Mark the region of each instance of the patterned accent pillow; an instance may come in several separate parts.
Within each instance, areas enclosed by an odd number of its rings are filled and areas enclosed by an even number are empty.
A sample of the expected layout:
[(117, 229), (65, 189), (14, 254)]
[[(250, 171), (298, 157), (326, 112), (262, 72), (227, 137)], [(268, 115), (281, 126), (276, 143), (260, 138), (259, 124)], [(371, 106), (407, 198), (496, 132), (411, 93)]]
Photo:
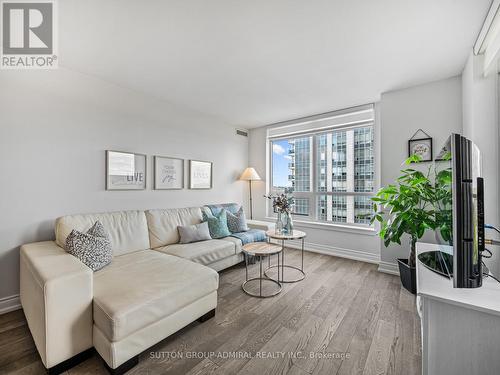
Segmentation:
[(245, 232), (249, 230), (247, 223), (245, 214), (243, 210), (243, 207), (242, 207), (234, 214), (230, 212), (227, 212), (227, 221), (228, 227), (231, 233), (236, 233)]
[(112, 259), (112, 253), (111, 242), (108, 235), (103, 226), (99, 221), (96, 221), (92, 227), (85, 233), (73, 229), (66, 239), (66, 251), (77, 258), (94, 271), (101, 269), (110, 263)]
[(211, 215), (205, 211), (207, 210), (202, 210), (203, 217), (203, 221), (208, 223), (210, 235), (213, 239), (223, 238), (232, 235), (228, 228), (227, 219), (227, 211), (224, 209), (216, 216)]

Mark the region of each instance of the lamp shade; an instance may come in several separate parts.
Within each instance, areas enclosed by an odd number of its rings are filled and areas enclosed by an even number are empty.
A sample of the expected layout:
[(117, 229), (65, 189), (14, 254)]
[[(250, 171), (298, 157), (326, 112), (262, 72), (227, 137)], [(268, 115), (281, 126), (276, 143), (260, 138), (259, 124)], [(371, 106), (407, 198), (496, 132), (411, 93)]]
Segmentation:
[(261, 180), (260, 176), (258, 174), (253, 167), (250, 167), (246, 168), (240, 177), (240, 180), (254, 181), (255, 180)]

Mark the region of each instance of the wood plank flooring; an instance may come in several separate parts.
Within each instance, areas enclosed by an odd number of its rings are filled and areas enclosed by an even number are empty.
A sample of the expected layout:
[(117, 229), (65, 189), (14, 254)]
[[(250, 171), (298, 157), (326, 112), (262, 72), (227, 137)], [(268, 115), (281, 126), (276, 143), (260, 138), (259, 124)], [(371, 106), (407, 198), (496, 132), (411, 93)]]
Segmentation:
[[(421, 347), (419, 321), (415, 308), (415, 297), (400, 287), (399, 277), (378, 273), (376, 265), (306, 252), (305, 257), (306, 278), (298, 283), (284, 285), (281, 294), (268, 299), (253, 298), (242, 292), (241, 287), (245, 274), (244, 266), (238, 265), (220, 273), (219, 298), (216, 317), (204, 323), (195, 322), (141, 354), (139, 364), (129, 374), (180, 374), (264, 375), (279, 374), (300, 375), (323, 374), (402, 374), (415, 375), (421, 373)], [(45, 372), (35, 348), (22, 311), (0, 315), (0, 374), (41, 374)], [(96, 355), (68, 371), (65, 375), (90, 374), (107, 374), (101, 359)], [(287, 262), (300, 264), (300, 252), (288, 249)], [(250, 275), (258, 275), (258, 263), (251, 266)]]

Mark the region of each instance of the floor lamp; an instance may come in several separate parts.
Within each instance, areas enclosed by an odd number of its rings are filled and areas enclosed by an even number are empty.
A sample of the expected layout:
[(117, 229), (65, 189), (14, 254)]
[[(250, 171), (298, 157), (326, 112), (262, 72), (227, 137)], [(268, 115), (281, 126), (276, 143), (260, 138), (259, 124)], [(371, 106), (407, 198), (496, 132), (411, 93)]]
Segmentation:
[(253, 167), (249, 167), (244, 170), (244, 171), (240, 177), (240, 180), (244, 180), (249, 182), (250, 202), (250, 219), (253, 219), (252, 195), (252, 181), (262, 180), (258, 174)]

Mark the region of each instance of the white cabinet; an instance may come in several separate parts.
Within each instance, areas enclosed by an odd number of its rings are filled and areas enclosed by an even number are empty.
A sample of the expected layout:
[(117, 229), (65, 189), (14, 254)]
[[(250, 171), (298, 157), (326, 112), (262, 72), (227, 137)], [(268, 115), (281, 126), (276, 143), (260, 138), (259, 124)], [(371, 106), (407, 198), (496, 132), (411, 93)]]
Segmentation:
[[(421, 317), (422, 331), (422, 368), (423, 374), (432, 375), (500, 375), (500, 284), (491, 278), (483, 278), (483, 287), (472, 289), (461, 289), (453, 288), (453, 281), (435, 273), (427, 268), (417, 260), (417, 308)], [(438, 250), (451, 253), (452, 247), (423, 243), (417, 243), (417, 255), (423, 252)]]

